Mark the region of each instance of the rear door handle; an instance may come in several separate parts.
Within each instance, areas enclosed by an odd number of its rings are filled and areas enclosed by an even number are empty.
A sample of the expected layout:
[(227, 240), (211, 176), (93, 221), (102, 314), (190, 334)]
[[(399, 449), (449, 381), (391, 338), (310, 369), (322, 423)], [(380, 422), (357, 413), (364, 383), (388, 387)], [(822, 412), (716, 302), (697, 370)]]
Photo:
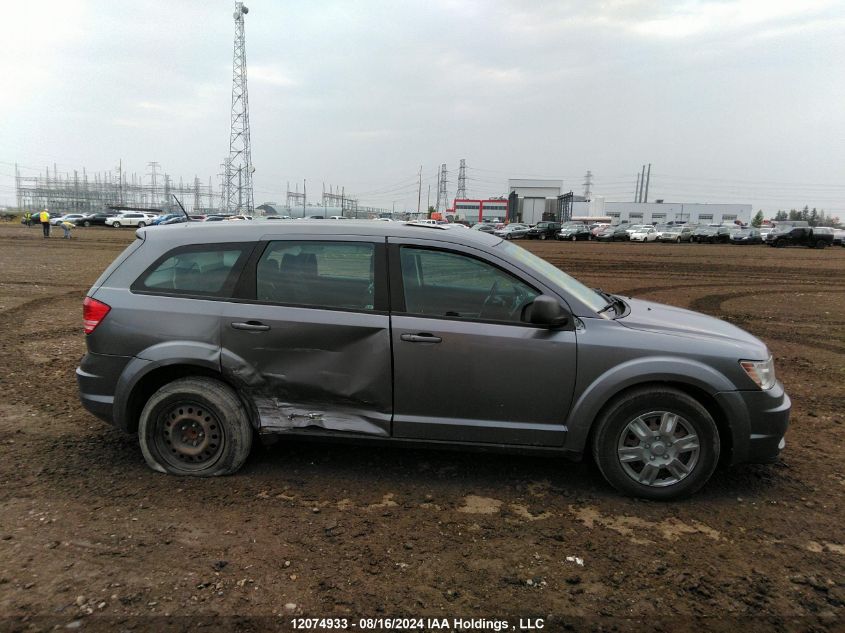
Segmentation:
[(440, 343), (442, 340), (442, 338), (426, 333), (422, 333), (418, 334), (401, 334), (400, 337), (401, 340), (409, 342), (430, 343)]
[(257, 321), (249, 321), (247, 322), (232, 322), (231, 325), (232, 328), (240, 330), (255, 331), (265, 331), (270, 330), (270, 326), (269, 326)]

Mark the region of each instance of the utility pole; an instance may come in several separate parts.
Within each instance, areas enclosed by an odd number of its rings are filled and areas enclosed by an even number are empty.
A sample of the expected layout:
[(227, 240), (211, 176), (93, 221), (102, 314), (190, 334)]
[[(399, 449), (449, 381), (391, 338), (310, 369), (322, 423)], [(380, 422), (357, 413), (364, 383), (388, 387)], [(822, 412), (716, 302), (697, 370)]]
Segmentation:
[(420, 212), (421, 198), (421, 187), (422, 183), (421, 179), (422, 171), (422, 166), (420, 166), (419, 173), (419, 178), (418, 197), (417, 214), (421, 213)]
[(456, 199), (466, 199), (466, 160), (461, 158), (459, 167), (458, 180), (456, 195)]
[(648, 167), (648, 173), (646, 177), (645, 185), (645, 189), (643, 202), (647, 203), (648, 201), (648, 193), (650, 181), (650, 175), (651, 165), (649, 162)]
[(584, 197), (588, 202), (590, 199), (591, 188), (593, 175), (589, 169), (585, 174), (584, 191)]
[(306, 190), (306, 179), (303, 179), (303, 195), (302, 199), (303, 205), (303, 218), (305, 217), (306, 209), (306, 201), (307, 197)]
[[(244, 18), (249, 11), (243, 2), (236, 1), (234, 14), (235, 28), (233, 63), (233, 76), (231, 106), (231, 122), (229, 152), (228, 158), (230, 167), (227, 171), (227, 207), (231, 210), (237, 199), (237, 213), (252, 215), (254, 210), (252, 175), (254, 171), (251, 158), (250, 134), (245, 43)], [(236, 170), (238, 175), (238, 187), (236, 196), (234, 189), (234, 175)]]
[(640, 180), (640, 193), (638, 197), (637, 202), (643, 202), (643, 189), (644, 189), (643, 185), (645, 181), (645, 163), (642, 167), (642, 172)]

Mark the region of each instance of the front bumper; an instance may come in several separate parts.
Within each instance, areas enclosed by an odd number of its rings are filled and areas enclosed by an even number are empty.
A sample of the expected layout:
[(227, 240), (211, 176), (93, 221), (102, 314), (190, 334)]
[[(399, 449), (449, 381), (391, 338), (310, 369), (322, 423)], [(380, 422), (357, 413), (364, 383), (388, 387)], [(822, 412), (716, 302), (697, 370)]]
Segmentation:
[(731, 464), (746, 463), (769, 463), (776, 461), (785, 444), (784, 437), (788, 427), (791, 407), (791, 400), (784, 390), (782, 385), (779, 381), (771, 390), (723, 392), (715, 395), (722, 409), (727, 413), (732, 435), (733, 450), (730, 460)]

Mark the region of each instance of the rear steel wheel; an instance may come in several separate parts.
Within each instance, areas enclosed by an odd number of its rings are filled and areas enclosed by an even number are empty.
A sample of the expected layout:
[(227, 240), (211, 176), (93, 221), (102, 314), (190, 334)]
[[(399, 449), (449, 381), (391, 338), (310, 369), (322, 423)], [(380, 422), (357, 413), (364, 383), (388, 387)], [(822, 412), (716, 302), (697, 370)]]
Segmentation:
[(169, 474), (199, 476), (213, 476), (231, 474), (240, 468), (248, 456), (252, 441), (252, 430), (246, 410), (234, 390), (221, 381), (205, 377), (189, 377), (176, 380), (163, 386), (150, 397), (141, 413), (138, 432), (142, 452), (147, 463), (152, 469)]

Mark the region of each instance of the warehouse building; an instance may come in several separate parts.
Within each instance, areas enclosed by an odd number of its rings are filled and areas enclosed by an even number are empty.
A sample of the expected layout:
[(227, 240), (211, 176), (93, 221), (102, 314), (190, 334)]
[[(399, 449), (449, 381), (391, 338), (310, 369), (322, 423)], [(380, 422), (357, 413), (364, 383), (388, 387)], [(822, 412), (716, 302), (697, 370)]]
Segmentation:
[(572, 207), (572, 216), (604, 216), (609, 218), (612, 224), (628, 223), (633, 224), (662, 224), (667, 223), (706, 224), (728, 224), (733, 223), (750, 224), (752, 217), (752, 204), (720, 204), (653, 202), (645, 203), (623, 202), (607, 202), (597, 195), (590, 202), (574, 201)]
[(534, 224), (544, 219), (566, 220), (579, 217), (608, 218), (611, 223), (649, 224), (678, 223), (697, 224), (750, 223), (752, 218), (752, 204), (669, 203), (661, 201), (643, 203), (629, 202), (608, 202), (601, 196), (593, 196), (591, 200), (564, 190), (563, 180), (549, 179), (510, 179), (508, 183), (509, 193), (509, 220)]
[(508, 216), (508, 199), (455, 199), (453, 208), (446, 210), (447, 215), (454, 215), (455, 218), (465, 220), (473, 223), (478, 222), (503, 222)]

